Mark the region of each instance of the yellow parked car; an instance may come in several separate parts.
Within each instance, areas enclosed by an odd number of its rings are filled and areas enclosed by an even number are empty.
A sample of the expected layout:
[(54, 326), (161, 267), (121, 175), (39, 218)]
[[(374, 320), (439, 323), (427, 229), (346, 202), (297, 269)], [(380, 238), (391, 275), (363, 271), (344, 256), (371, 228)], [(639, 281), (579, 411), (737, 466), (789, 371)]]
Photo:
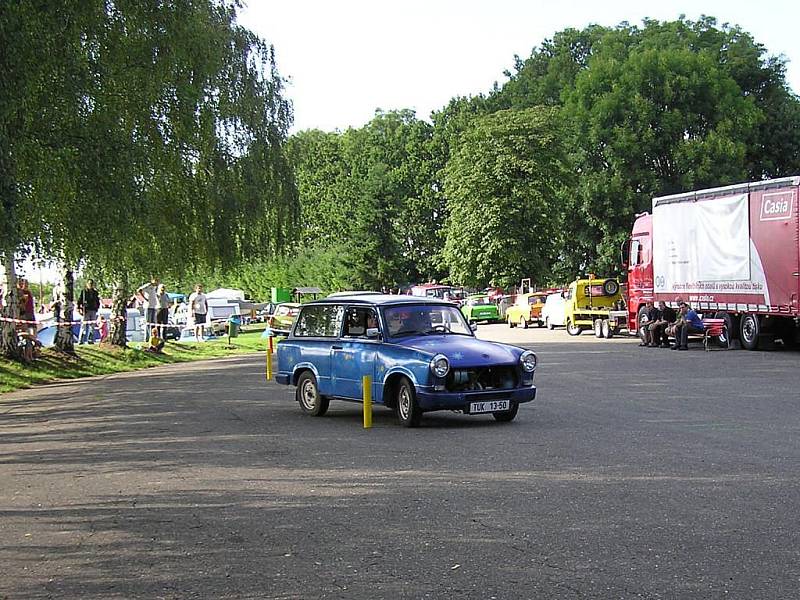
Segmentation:
[(297, 303), (282, 303), (277, 305), (274, 312), (270, 317), (268, 321), (268, 325), (275, 334), (288, 335), (294, 325), (296, 318), (299, 314), (301, 305)]
[(506, 310), (506, 321), (510, 327), (520, 326), (527, 329), (530, 325), (535, 324), (539, 327), (544, 326), (544, 321), (542, 317), (542, 309), (546, 300), (547, 292), (534, 292), (517, 295), (515, 303)]
[(565, 294), (565, 324), (568, 335), (577, 336), (584, 330), (594, 330), (596, 337), (611, 338), (622, 329), (627, 327), (627, 314), (619, 282), (615, 279), (591, 278), (593, 279), (579, 279), (571, 283)]

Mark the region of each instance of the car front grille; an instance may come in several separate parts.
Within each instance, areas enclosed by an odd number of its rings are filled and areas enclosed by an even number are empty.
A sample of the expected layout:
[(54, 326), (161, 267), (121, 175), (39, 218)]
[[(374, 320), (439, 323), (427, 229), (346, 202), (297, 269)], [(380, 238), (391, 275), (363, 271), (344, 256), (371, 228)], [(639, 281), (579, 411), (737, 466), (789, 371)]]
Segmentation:
[(480, 367), (451, 370), (446, 379), (445, 384), (447, 391), (454, 392), (477, 391), (508, 390), (516, 388), (518, 384), (518, 370), (510, 366), (498, 366), (496, 367)]

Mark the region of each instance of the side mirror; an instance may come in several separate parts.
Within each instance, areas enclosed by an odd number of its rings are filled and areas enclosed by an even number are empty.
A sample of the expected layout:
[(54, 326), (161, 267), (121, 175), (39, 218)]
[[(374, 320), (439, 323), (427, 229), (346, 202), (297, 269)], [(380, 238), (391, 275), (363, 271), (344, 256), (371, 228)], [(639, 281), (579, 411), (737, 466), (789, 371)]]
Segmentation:
[(366, 337), (369, 339), (379, 339), (380, 337), (380, 330), (377, 328), (367, 328), (366, 331)]
[(478, 330), (478, 324), (475, 322), (471, 322), (470, 324), (470, 328), (473, 332)]

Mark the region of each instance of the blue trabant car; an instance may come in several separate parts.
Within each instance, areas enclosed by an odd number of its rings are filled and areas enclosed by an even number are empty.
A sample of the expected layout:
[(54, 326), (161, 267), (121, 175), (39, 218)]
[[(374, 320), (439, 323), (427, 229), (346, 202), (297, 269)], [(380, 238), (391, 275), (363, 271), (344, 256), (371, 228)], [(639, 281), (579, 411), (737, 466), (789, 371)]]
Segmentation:
[(446, 301), (407, 296), (371, 295), (328, 298), (304, 304), (289, 336), (277, 345), (276, 382), (296, 386), (296, 398), (303, 412), (317, 417), (326, 413), (331, 399), (361, 402), (363, 397), (362, 377), (371, 376), (373, 402), (394, 409), (402, 426), (418, 426), (424, 412), (443, 410), (459, 411), (468, 414), (492, 414), (497, 421), (508, 422), (515, 418), (519, 405), (535, 399), (534, 374), (538, 359), (532, 351), (509, 345), (479, 340), (457, 307)]

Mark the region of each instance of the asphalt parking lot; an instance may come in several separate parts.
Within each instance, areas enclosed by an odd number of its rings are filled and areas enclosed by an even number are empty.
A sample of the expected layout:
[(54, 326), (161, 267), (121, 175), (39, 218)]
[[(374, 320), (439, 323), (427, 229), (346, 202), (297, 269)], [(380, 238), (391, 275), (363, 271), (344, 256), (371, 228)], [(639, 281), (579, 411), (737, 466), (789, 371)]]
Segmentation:
[(168, 367), (0, 395), (0, 598), (481, 598), (795, 598), (800, 592), (800, 535), (797, 524), (800, 467), (799, 352), (703, 351), (696, 343), (690, 352), (639, 348), (633, 338), (597, 339), (587, 333), (571, 339), (563, 330), (515, 329), (497, 325), (479, 327), (479, 336), (531, 346), (539, 354), (538, 401), (523, 407), (513, 424), (450, 413), (427, 414), (420, 429), (401, 429), (390, 412), (377, 408), (372, 430), (362, 429), (359, 405), (334, 402), (325, 418), (302, 416), (290, 389), (265, 382), (263, 355)]

